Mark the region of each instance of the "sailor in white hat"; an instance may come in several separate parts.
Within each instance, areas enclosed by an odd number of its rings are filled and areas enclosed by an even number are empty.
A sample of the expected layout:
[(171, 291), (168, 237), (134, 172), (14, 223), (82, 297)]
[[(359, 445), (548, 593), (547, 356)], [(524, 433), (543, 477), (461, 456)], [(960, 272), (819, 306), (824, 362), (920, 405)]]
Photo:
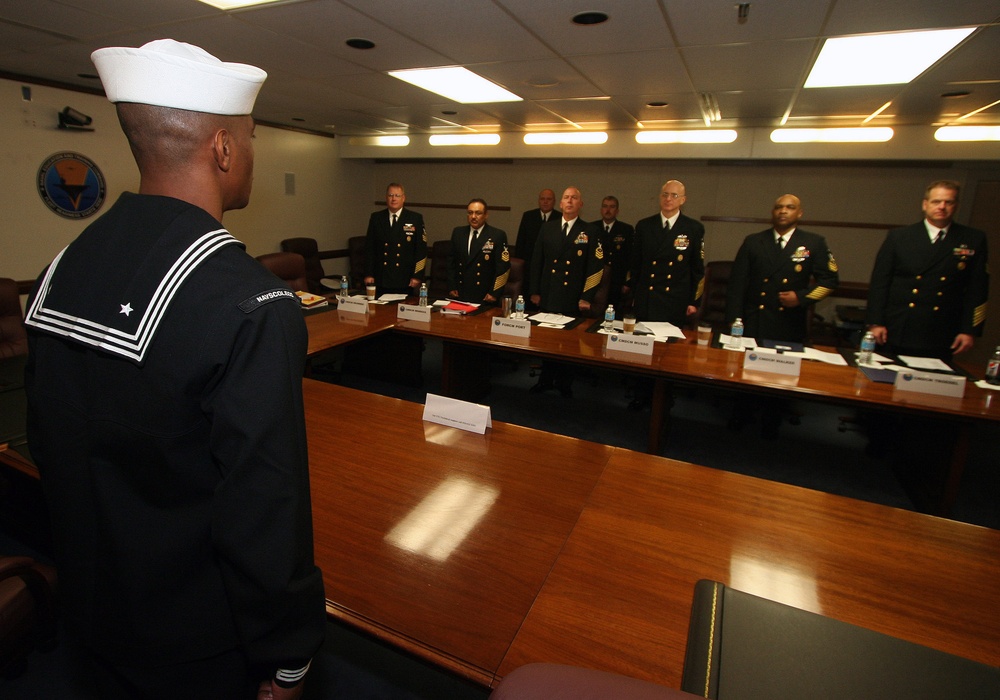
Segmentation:
[(29, 441), (51, 509), (67, 631), (84, 655), (100, 697), (297, 698), (310, 661), (324, 637), (325, 614), (322, 578), (313, 561), (311, 513), (301, 384), (306, 356), (306, 332), (297, 297), (250, 256), (221, 223), (223, 212), (248, 205), (253, 175), (253, 104), (267, 74), (257, 67), (221, 61), (198, 47), (161, 39), (137, 48), (104, 48), (92, 55), (140, 170), (139, 192), (127, 193), (54, 259), (42, 274), (28, 302), (29, 357), (26, 378)]

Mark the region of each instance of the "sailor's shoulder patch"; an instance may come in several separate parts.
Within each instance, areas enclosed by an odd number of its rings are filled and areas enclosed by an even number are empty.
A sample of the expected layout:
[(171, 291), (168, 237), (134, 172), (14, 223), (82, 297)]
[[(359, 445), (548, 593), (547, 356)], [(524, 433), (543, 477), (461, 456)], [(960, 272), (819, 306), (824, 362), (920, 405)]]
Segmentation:
[(257, 293), (239, 303), (238, 306), (244, 313), (250, 313), (264, 305), (280, 299), (290, 299), (299, 304), (298, 298), (293, 291), (287, 288), (275, 288)]

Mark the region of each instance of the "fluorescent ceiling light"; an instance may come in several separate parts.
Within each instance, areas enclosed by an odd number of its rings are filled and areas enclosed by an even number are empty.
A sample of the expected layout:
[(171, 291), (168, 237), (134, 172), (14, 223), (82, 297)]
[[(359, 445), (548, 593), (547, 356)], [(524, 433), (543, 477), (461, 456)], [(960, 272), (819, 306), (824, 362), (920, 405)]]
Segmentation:
[(239, 9), (258, 5), (275, 3), (282, 0), (198, 0), (201, 2), (209, 5), (221, 10)]
[(555, 145), (559, 144), (572, 145), (597, 145), (606, 143), (609, 135), (605, 132), (564, 132), (560, 133), (529, 133), (524, 135), (523, 140), (526, 145)]
[(432, 68), (389, 71), (389, 75), (462, 104), (521, 101), (522, 98), (462, 67), (444, 67), (440, 68)]
[(934, 136), (937, 141), (947, 142), (968, 141), (1000, 141), (1000, 126), (945, 126), (936, 130)]
[(429, 144), (433, 146), (483, 145), (497, 145), (500, 141), (500, 134), (438, 134), (429, 137)]
[(636, 142), (640, 144), (658, 144), (673, 143), (696, 144), (731, 143), (736, 140), (737, 134), (736, 130), (716, 129), (700, 130), (639, 131), (635, 135)]
[(889, 141), (893, 135), (893, 130), (888, 127), (865, 127), (863, 128), (822, 128), (776, 129), (771, 132), (770, 139), (776, 143), (877, 143)]
[(892, 84), (908, 83), (923, 72), (974, 31), (974, 28), (949, 29), (841, 37), (827, 39), (804, 85), (808, 88)]
[(405, 135), (389, 135), (385, 136), (365, 137), (351, 137), (348, 144), (355, 146), (405, 147), (409, 144), (409, 136)]

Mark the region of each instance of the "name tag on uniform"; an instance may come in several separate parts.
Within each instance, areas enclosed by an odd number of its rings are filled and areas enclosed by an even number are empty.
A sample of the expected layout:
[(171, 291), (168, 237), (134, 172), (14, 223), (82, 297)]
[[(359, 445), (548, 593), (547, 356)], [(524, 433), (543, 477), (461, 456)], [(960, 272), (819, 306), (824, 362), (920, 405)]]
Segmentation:
[(366, 298), (354, 296), (343, 298), (339, 298), (337, 308), (341, 312), (367, 314), (369, 310), (368, 302)]
[(958, 375), (949, 375), (931, 372), (907, 371), (898, 371), (894, 384), (894, 390), (926, 393), (960, 398), (964, 396), (966, 383), (966, 378)]
[(492, 319), (491, 328), (491, 334), (502, 334), (525, 338), (530, 337), (531, 327), (531, 322), (527, 319), (518, 319), (510, 318), (496, 317)]
[(637, 335), (613, 333), (607, 336), (605, 348), (611, 351), (624, 352), (648, 356), (652, 356), (655, 341), (653, 336), (641, 336)]
[(410, 320), (430, 323), (432, 308), (428, 306), (398, 304), (397, 309), (397, 320)]
[(744, 370), (774, 373), (799, 377), (801, 369), (801, 357), (783, 354), (763, 352), (759, 348), (744, 353)]

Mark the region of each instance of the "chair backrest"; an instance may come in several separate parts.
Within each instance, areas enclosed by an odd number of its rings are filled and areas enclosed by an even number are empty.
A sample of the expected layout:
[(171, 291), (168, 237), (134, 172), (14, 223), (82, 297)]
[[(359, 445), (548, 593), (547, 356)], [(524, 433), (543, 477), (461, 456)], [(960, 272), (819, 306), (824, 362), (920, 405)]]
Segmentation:
[(433, 299), (445, 298), (450, 290), (448, 288), (448, 266), (452, 248), (451, 239), (435, 241), (431, 249), (431, 265), (430, 276), (428, 280), (428, 294)]
[(711, 261), (706, 264), (705, 271), (703, 293), (699, 307), (695, 317), (695, 324), (709, 324), (715, 329), (723, 329), (725, 324), (726, 295), (733, 264), (733, 261)]
[(314, 238), (306, 237), (297, 237), (281, 240), (281, 251), (297, 253), (304, 257), (309, 291), (315, 294), (323, 294), (325, 290), (320, 280), (325, 276), (320, 257), (317, 242)]
[(0, 278), (0, 358), (5, 358), (26, 355), (28, 351), (27, 337), (23, 321), (23, 315), (20, 303), (20, 297), (17, 283), (13, 279), (5, 278)]
[(287, 283), (293, 291), (309, 291), (304, 257), (297, 253), (287, 252), (279, 252), (257, 256), (258, 260), (273, 273)]
[(362, 235), (348, 238), (349, 272), (351, 283), (351, 287), (355, 289), (363, 289), (366, 263), (366, 253), (365, 249), (366, 237)]
[(502, 296), (509, 296), (514, 299), (523, 294), (524, 284), (524, 279), (526, 272), (526, 263), (523, 259), (515, 257), (510, 257), (510, 267), (507, 282), (502, 292)]

